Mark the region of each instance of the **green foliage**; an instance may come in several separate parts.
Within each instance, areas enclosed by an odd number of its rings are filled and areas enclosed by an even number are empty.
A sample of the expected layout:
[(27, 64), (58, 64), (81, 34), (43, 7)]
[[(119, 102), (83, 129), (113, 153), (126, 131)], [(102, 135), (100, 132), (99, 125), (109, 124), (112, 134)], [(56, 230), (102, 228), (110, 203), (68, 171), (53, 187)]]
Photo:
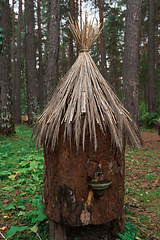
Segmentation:
[[(144, 239), (148, 240), (152, 238), (152, 234), (157, 236), (157, 232), (156, 230), (159, 225), (159, 215), (158, 215), (160, 207), (159, 200), (160, 202), (160, 193), (157, 189), (158, 178), (159, 174), (159, 170), (156, 165), (159, 164), (159, 155), (148, 147), (144, 147), (143, 149), (133, 151), (127, 148), (125, 157), (126, 161), (126, 165), (125, 196), (125, 204), (126, 208), (125, 210), (127, 222), (130, 223), (129, 228), (125, 229), (125, 233), (124, 236), (119, 235), (119, 239), (133, 239), (137, 240), (140, 239)], [(137, 229), (131, 228), (136, 225)], [(148, 217), (148, 212), (151, 214)], [(141, 238), (139, 234), (143, 235)]]
[(145, 125), (150, 127), (155, 125), (157, 122), (159, 117), (158, 113), (153, 112), (151, 113), (146, 112), (148, 111), (144, 111), (142, 115), (140, 115), (140, 122), (144, 124), (145, 124)]
[(4, 40), (3, 30), (4, 29), (0, 28), (0, 45), (2, 45)]
[(119, 238), (115, 239), (118, 240), (122, 239), (125, 240), (131, 240), (140, 239), (142, 238), (138, 238), (142, 236), (138, 233), (137, 232), (137, 227), (134, 226), (130, 223), (126, 223), (125, 228), (124, 234), (119, 233), (117, 234)]
[(8, 232), (7, 232), (5, 237), (8, 238), (12, 237), (16, 232), (21, 232), (29, 228), (27, 226), (21, 227), (11, 226), (11, 227)]
[(18, 239), (43, 239), (43, 240), (48, 238), (48, 220), (44, 212), (42, 201), (43, 179), (43, 156), (42, 152), (35, 151), (31, 138), (32, 129), (31, 129), (26, 126), (16, 126), (16, 135), (11, 137), (0, 136), (1, 145), (0, 146), (0, 170), (1, 168), (0, 177), (1, 181), (0, 194), (1, 205), (0, 216), (3, 220), (4, 215), (12, 220), (12, 224), (6, 235), (7, 239), (11, 238)]

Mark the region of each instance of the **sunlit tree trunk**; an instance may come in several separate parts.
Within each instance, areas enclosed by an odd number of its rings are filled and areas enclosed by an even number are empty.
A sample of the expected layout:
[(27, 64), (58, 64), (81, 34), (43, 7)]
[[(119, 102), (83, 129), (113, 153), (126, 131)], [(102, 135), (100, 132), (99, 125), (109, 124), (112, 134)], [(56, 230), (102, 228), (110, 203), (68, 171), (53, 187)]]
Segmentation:
[(124, 55), (123, 68), (123, 103), (126, 108), (131, 114), (137, 124), (139, 123), (139, 50), (141, 19), (141, 14), (142, 0), (127, 0), (126, 20), (125, 31)]
[(154, 0), (148, 0), (148, 111), (149, 113), (154, 112), (156, 112), (156, 100), (155, 81), (155, 7)]
[(17, 56), (16, 73), (16, 82), (15, 97), (16, 95), (15, 104), (16, 102), (15, 107), (16, 113), (15, 115), (16, 123), (19, 124), (21, 123), (21, 39), (22, 21), (22, 0), (19, 0), (19, 11), (18, 20), (17, 37)]
[(15, 131), (14, 127), (13, 114), (12, 94), (11, 93), (11, 64), (10, 43), (10, 28), (11, 24), (10, 13), (9, 0), (4, 0), (6, 1), (0, 1), (0, 29), (1, 35), (0, 40), (0, 134), (6, 135), (13, 134)]

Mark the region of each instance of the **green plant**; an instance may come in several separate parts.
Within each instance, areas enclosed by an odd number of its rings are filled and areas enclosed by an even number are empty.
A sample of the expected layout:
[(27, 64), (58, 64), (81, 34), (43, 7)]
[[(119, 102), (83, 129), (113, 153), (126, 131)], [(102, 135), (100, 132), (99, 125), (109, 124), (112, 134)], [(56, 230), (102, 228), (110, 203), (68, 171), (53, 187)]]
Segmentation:
[[(31, 200), (33, 208), (33, 210), (31, 211), (23, 212), (23, 213), (18, 211), (18, 215), (17, 212), (15, 211), (12, 213), (19, 216), (18, 217), (21, 219), (24, 219), (27, 224), (28, 222), (28, 225), (26, 226), (21, 226), (19, 227), (15, 226), (11, 226), (7, 233), (6, 234), (6, 238), (10, 238), (18, 232), (22, 232), (26, 230), (29, 230), (33, 232), (41, 239), (38, 233), (38, 225), (42, 223), (43, 221), (47, 219), (46, 214), (45, 216), (42, 202), (42, 198), (38, 195), (37, 194), (33, 200)], [(25, 210), (25, 206), (24, 205), (20, 206), (17, 207), (16, 204), (14, 206), (12, 203), (6, 207), (4, 207), (4, 210), (13, 210), (18, 209)]]
[(158, 119), (158, 113), (153, 112), (151, 113), (146, 112), (148, 111), (144, 111), (142, 115), (140, 115), (140, 122), (150, 127), (151, 126), (155, 125), (157, 123)]
[(119, 238), (115, 239), (118, 240), (122, 239), (125, 240), (131, 240), (140, 239), (142, 238), (138, 238), (142, 236), (138, 233), (137, 232), (137, 227), (134, 226), (130, 223), (126, 223), (125, 228), (124, 234), (119, 233), (117, 234)]
[(3, 30), (4, 29), (0, 28), (0, 45), (2, 45), (4, 40)]

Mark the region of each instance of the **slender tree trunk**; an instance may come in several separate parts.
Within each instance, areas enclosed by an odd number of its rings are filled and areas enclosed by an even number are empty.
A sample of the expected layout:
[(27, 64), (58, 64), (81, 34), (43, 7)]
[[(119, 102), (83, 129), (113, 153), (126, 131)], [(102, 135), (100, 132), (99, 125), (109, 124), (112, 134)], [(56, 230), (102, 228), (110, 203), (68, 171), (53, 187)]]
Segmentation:
[(65, 50), (65, 46), (63, 32), (63, 28), (62, 30), (62, 36), (63, 42), (62, 55), (62, 60), (63, 58), (62, 65), (62, 70), (63, 76), (66, 74), (67, 70), (67, 64)]
[(43, 77), (43, 71), (42, 54), (42, 40), (41, 23), (41, 1), (39, 0), (37, 0), (37, 6), (38, 4), (37, 10), (38, 26), (38, 44), (39, 60), (39, 80), (38, 78), (39, 82), (39, 103), (40, 111), (44, 110), (43, 109), (43, 84), (44, 86)]
[(0, 26), (1, 30), (0, 45), (0, 134), (9, 135), (9, 134), (13, 134), (15, 131), (14, 127), (13, 114), (12, 94), (11, 93), (11, 64), (10, 43), (10, 28), (11, 24), (10, 13), (9, 0), (4, 0), (6, 1), (0, 1)]
[(26, 59), (26, 69), (27, 89), (27, 106), (28, 122), (28, 126), (32, 125), (34, 120), (34, 116), (37, 112), (37, 106), (38, 108), (37, 99), (37, 95), (36, 78), (37, 74), (36, 73), (36, 57), (35, 38), (35, 33), (34, 10), (34, 4), (33, 0), (25, 0), (25, 39), (26, 53), (25, 51)]
[(155, 28), (155, 58), (156, 68), (158, 63), (159, 57), (159, 53), (158, 49), (159, 45), (159, 36), (158, 32), (159, 20), (160, 15), (159, 14), (160, 8), (159, 10), (158, 0), (156, 2), (156, 12), (155, 17), (156, 15)]
[[(78, 21), (78, 0), (75, 0), (75, 21), (79, 22)], [(76, 57), (78, 57), (79, 51), (78, 47), (77, 46), (76, 44)]]
[(16, 73), (16, 88), (15, 92), (16, 97), (15, 101), (16, 105), (16, 116), (15, 114), (16, 119), (16, 123), (19, 124), (21, 123), (21, 40), (22, 22), (22, 0), (19, 0), (19, 10), (18, 21), (17, 38), (17, 56)]
[(48, 102), (51, 98), (57, 84), (58, 80), (58, 66), (59, 48), (60, 28), (60, 0), (54, 0), (56, 1), (49, 0), (48, 9), (48, 24), (47, 43), (47, 64), (46, 69), (47, 67), (47, 75), (46, 79), (47, 83), (47, 100)]
[[(68, 69), (70, 69), (70, 68), (73, 64), (73, 37), (71, 31), (68, 29), (69, 32), (68, 33), (69, 44), (68, 53)], [(70, 9), (70, 13), (73, 20), (73, 11), (74, 13), (73, 5), (73, 3), (74, 5), (73, 0), (69, 0)]]
[(148, 111), (149, 113), (154, 112), (156, 112), (156, 100), (155, 81), (155, 7), (154, 0), (148, 0)]
[(15, 26), (14, 15), (15, 17), (14, 10), (14, 6), (15, 0), (12, 0), (12, 54), (13, 60), (12, 67), (12, 71), (13, 75), (12, 73), (13, 82), (12, 86), (13, 86), (12, 96), (13, 106), (13, 110), (14, 120), (15, 118), (15, 94), (16, 78), (16, 71), (15, 56)]
[(124, 51), (123, 72), (123, 103), (126, 108), (131, 114), (133, 118), (138, 125), (139, 121), (139, 69), (139, 48), (141, 16), (142, 0), (127, 0), (126, 22), (125, 31), (125, 42)]
[(80, 0), (80, 27), (82, 33), (82, 0)]
[(101, 27), (103, 27), (102, 34), (101, 32), (100, 39), (100, 47), (101, 57), (100, 70), (103, 77), (107, 80), (107, 73), (106, 58), (106, 52), (105, 41), (104, 26), (104, 7), (102, 1), (103, 0), (98, 0), (99, 8), (99, 17), (100, 19)]

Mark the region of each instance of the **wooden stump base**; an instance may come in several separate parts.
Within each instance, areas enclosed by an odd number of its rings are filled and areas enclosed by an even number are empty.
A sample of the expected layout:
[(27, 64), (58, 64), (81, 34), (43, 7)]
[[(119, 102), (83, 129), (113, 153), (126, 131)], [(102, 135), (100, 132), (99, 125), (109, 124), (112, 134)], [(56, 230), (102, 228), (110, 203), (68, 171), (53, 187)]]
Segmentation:
[(112, 236), (108, 239), (112, 240), (115, 240), (117, 238), (117, 234), (119, 233), (123, 234), (124, 233), (125, 223), (125, 208), (123, 208), (123, 211), (121, 215), (115, 219), (111, 221), (111, 227), (110, 236)]
[(52, 222), (54, 221), (49, 221), (49, 239), (52, 240), (67, 240), (67, 238), (65, 226), (58, 223)]

